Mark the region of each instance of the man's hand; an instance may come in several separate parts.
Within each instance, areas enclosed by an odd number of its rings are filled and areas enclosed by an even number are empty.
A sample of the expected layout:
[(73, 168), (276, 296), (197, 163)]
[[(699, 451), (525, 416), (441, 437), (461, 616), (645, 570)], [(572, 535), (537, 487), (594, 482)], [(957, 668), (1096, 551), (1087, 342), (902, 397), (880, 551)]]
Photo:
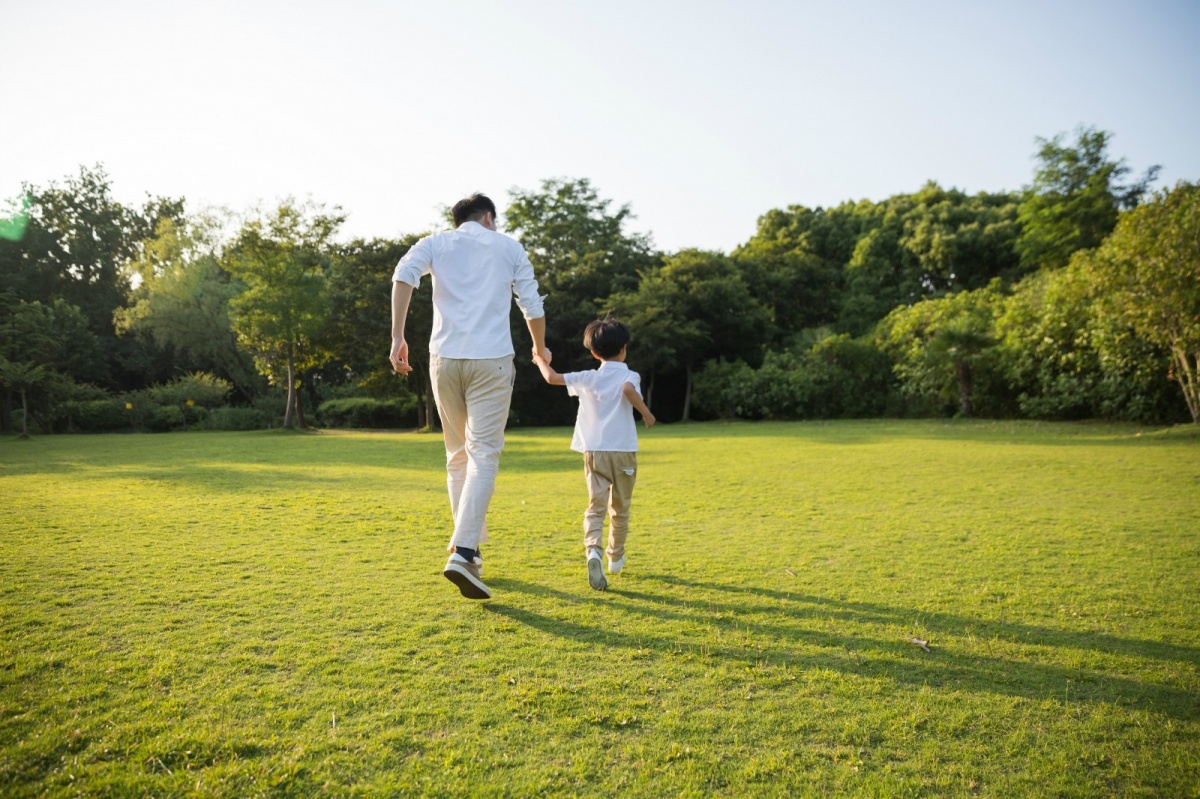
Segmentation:
[(532, 353), (534, 363), (541, 361), (548, 365), (551, 363), (552, 357), (551, 351), (547, 348), (543, 347), (540, 351), (535, 344)]
[(412, 370), (411, 366), (408, 362), (408, 355), (409, 349), (406, 340), (402, 337), (393, 337), (391, 350), (389, 356), (389, 360), (393, 367), (394, 371), (403, 376), (407, 376)]
[(656, 422), (656, 417), (651, 413), (646, 413), (643, 416), (644, 427), (648, 429), (653, 427)]

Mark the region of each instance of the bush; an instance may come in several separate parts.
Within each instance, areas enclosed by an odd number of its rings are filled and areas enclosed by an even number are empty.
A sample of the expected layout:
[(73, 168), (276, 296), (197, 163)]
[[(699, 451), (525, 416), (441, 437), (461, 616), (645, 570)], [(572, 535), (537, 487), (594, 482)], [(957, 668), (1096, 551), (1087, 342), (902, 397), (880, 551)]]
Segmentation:
[(180, 408), (172, 406), (153, 406), (145, 410), (142, 420), (142, 429), (147, 432), (167, 432), (184, 428), (184, 415)]
[(266, 429), (270, 427), (270, 415), (266, 412), (255, 408), (235, 407), (226, 407), (212, 410), (209, 416), (209, 422), (211, 429), (237, 431)]
[(330, 427), (349, 428), (410, 428), (416, 426), (417, 419), (415, 398), (382, 401), (363, 397), (330, 400), (321, 404), (318, 410), (318, 416), (323, 425)]
[(83, 432), (96, 433), (131, 429), (132, 425), (130, 412), (125, 409), (123, 401), (115, 399), (102, 399), (63, 403), (58, 412), (69, 421), (70, 428)]
[(761, 367), (756, 370), (741, 362), (711, 361), (696, 375), (693, 400), (697, 407), (727, 418), (734, 416), (750, 419), (854, 418), (884, 415), (889, 409), (895, 383), (887, 356), (867, 340), (838, 335), (823, 338), (800, 356), (790, 352), (767, 352)]

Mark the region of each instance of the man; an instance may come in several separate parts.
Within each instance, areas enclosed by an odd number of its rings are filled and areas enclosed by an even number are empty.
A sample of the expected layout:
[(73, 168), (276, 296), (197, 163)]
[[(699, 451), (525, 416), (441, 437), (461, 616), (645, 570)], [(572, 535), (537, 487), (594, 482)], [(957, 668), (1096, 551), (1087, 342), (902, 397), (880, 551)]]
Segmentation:
[(469, 599), (488, 599), (492, 595), (481, 579), (482, 563), (480, 544), (487, 540), (486, 514), (493, 492), (515, 376), (513, 345), (509, 326), (510, 294), (515, 295), (532, 338), (534, 356), (549, 361), (552, 356), (545, 346), (544, 312), (532, 266), (521, 244), (496, 230), (495, 204), (481, 193), (456, 202), (452, 212), (456, 229), (422, 238), (402, 257), (393, 274), (391, 364), (403, 376), (411, 372), (404, 330), (410, 299), (422, 276), (432, 274), (434, 318), (429, 348), (433, 393), (442, 424), (447, 455), (447, 481), (454, 527), (444, 574)]

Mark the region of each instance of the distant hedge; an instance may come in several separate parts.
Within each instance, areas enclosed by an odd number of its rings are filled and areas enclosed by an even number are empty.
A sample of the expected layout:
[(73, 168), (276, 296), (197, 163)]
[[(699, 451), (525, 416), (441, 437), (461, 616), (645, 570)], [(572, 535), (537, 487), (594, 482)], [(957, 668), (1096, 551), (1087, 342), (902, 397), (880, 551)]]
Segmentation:
[(318, 409), (319, 420), (324, 426), (339, 428), (383, 428), (388, 429), (417, 427), (417, 410), (415, 397), (397, 400), (378, 400), (360, 397), (329, 400), (321, 404)]

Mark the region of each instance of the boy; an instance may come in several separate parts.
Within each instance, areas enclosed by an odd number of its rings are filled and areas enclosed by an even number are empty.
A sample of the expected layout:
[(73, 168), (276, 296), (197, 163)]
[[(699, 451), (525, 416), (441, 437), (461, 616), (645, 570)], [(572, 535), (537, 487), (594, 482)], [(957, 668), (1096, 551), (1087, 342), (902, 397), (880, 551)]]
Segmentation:
[(624, 364), (630, 336), (628, 329), (614, 318), (592, 321), (585, 330), (583, 344), (601, 364), (599, 369), (559, 374), (541, 356), (534, 359), (547, 384), (566, 386), (570, 395), (578, 397), (580, 403), (571, 448), (583, 454), (589, 501), (584, 520), (584, 536), (589, 584), (596, 590), (606, 590), (607, 582), (602, 568), (600, 551), (606, 506), (610, 519), (609, 543), (607, 549), (609, 574), (620, 573), (624, 564), (629, 511), (636, 473), (637, 434), (632, 410), (637, 408), (647, 429), (655, 425), (655, 418), (643, 401), (640, 391), (640, 377)]

